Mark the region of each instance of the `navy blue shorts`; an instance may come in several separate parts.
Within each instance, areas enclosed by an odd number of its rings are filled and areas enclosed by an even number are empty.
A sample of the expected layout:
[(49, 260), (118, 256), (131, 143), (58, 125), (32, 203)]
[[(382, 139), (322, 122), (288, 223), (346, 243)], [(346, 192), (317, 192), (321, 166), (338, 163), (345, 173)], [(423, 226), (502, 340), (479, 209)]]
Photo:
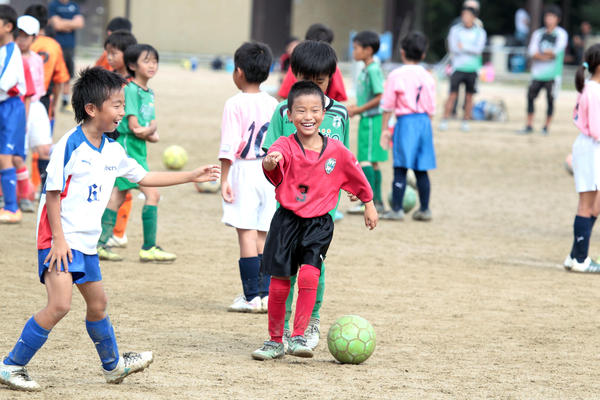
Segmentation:
[(410, 114), (398, 116), (393, 136), (393, 166), (422, 171), (432, 170), (436, 168), (436, 160), (434, 148), (431, 122), (429, 116), (424, 112), (419, 114)]
[(26, 153), (25, 148), (26, 119), (25, 112), (25, 106), (19, 97), (11, 97), (0, 103), (0, 154), (7, 155), (17, 155), (25, 158)]
[[(97, 254), (92, 255), (88, 255), (76, 250), (72, 250), (73, 260), (69, 264), (68, 269), (72, 276), (74, 284), (79, 284), (96, 281), (101, 281), (102, 277), (99, 264), (99, 259)], [(44, 272), (49, 268), (49, 263), (43, 263), (50, 250), (50, 248), (46, 249), (38, 250), (38, 271), (40, 282), (44, 285)], [(64, 271), (64, 266), (61, 266), (61, 271)]]

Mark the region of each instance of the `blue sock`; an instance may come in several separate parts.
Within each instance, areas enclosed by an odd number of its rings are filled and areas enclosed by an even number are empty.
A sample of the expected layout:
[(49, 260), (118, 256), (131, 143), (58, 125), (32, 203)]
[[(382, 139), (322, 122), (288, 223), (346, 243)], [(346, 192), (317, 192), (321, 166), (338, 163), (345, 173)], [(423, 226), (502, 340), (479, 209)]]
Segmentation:
[(405, 191), (406, 185), (406, 181), (407, 169), (400, 167), (394, 167), (394, 178), (392, 192), (392, 208), (394, 211), (398, 211), (402, 209), (403, 199)]
[(9, 169), (0, 170), (0, 178), (4, 199), (5, 204), (4, 208), (9, 211), (16, 212), (18, 208), (17, 197), (17, 183), (16, 168), (7, 168)]
[(4, 365), (13, 365), (24, 366), (28, 364), (28, 363), (38, 350), (43, 346), (47, 339), (50, 331), (43, 328), (35, 321), (34, 317), (31, 317), (26, 323), (23, 329), (20, 337), (13, 349), (4, 360)]
[(86, 320), (86, 329), (95, 346), (98, 353), (104, 369), (111, 372), (117, 366), (119, 359), (119, 354), (115, 336), (114, 330), (108, 316), (106, 316), (103, 320), (93, 322)]
[[(575, 258), (576, 247), (577, 243), (576, 236), (575, 236), (570, 255), (571, 258)], [(592, 216), (591, 219), (590, 234), (590, 238), (591, 236), (591, 232), (593, 231), (593, 227), (596, 221), (597, 217), (598, 216)]]
[(260, 264), (259, 257), (247, 257), (239, 259), (239, 264), (240, 274), (242, 282), (244, 294), (248, 302), (254, 298), (259, 295), (259, 280)]
[[(268, 296), (269, 292), (270, 283), (271, 277), (269, 274), (264, 274), (261, 272), (259, 274), (259, 294), (261, 298)], [(263, 254), (258, 254), (259, 262), (259, 266), (263, 265), (262, 264), (262, 260)], [(261, 270), (262, 272), (262, 267), (260, 267), (260, 272)]]
[(427, 171), (418, 171), (416, 170), (414, 171), (417, 183), (418, 192), (420, 203), (420, 210), (423, 211), (427, 210), (429, 208), (430, 190), (430, 183)]
[(574, 237), (573, 248), (571, 254), (572, 258), (575, 258), (578, 262), (582, 262), (586, 259), (588, 255), (589, 245), (589, 241), (591, 234), (591, 230), (593, 223), (592, 218), (588, 217), (576, 216), (574, 222), (573, 227)]

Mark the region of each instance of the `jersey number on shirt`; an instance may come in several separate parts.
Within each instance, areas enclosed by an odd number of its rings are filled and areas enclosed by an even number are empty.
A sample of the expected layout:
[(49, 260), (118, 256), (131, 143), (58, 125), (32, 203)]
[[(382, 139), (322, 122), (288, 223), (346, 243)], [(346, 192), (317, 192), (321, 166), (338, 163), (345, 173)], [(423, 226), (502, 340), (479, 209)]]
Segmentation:
[(299, 185), (298, 188), (299, 192), (297, 196), (296, 195), (296, 200), (299, 202), (304, 202), (306, 199), (306, 194), (308, 191), (309, 187), (305, 185)]
[(98, 193), (101, 192), (101, 186), (98, 186), (95, 184), (88, 186), (89, 192), (89, 193), (87, 201), (91, 203), (91, 202), (95, 201), (99, 201), (98, 197)]
[[(263, 138), (269, 126), (269, 122), (266, 122), (260, 129), (257, 134), (256, 139), (254, 142), (254, 150), (256, 158), (264, 157), (265, 153), (261, 149)], [(240, 158), (245, 159), (247, 156), (253, 141), (254, 134), (256, 124), (253, 122), (248, 130), (251, 132), (248, 141), (241, 154), (240, 153)]]

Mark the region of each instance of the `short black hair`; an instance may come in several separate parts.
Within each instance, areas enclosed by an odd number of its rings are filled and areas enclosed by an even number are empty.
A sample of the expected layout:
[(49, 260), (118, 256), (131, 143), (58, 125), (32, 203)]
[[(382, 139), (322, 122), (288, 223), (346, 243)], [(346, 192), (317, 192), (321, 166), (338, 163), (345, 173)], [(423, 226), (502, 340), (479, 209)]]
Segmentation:
[(130, 68), (130, 64), (136, 64), (141, 54), (145, 52), (156, 57), (157, 63), (159, 60), (159, 54), (157, 50), (152, 46), (148, 44), (135, 44), (128, 47), (124, 52), (123, 60), (127, 70), (130, 75), (135, 77), (135, 71)]
[(130, 20), (124, 17), (116, 17), (112, 19), (111, 19), (108, 24), (106, 29), (107, 31), (111, 31), (111, 33), (120, 30), (124, 30), (130, 32), (131, 32), (132, 28), (132, 24)]
[(75, 114), (75, 119), (77, 123), (81, 123), (90, 119), (89, 114), (85, 111), (85, 106), (90, 103), (101, 109), (103, 104), (111, 95), (115, 91), (121, 90), (127, 81), (119, 75), (100, 67), (94, 67), (92, 68), (86, 68), (80, 71), (78, 79), (74, 82), (71, 101)]
[(234, 64), (236, 68), (240, 68), (244, 73), (245, 78), (248, 83), (263, 83), (268, 77), (273, 57), (269, 46), (263, 43), (257, 42), (244, 42), (236, 51), (234, 55)]
[(40, 25), (40, 29), (44, 29), (46, 27), (48, 20), (48, 11), (46, 7), (42, 4), (35, 4), (26, 8), (24, 15), (29, 15), (35, 18), (39, 21)]
[(414, 61), (421, 61), (428, 48), (428, 39), (423, 33), (419, 32), (412, 32), (402, 39), (401, 44), (401, 49), (404, 50), (405, 57), (409, 60)]
[(305, 40), (323, 41), (330, 44), (334, 41), (334, 33), (330, 28), (323, 24), (319, 23), (315, 23), (309, 27), (307, 31), (305, 36)]
[(380, 47), (380, 42), (378, 34), (372, 31), (361, 31), (354, 36), (353, 41), (359, 44), (363, 48), (369, 47), (373, 50), (373, 55), (377, 53)]
[(325, 74), (330, 77), (335, 73), (337, 65), (337, 57), (333, 48), (328, 43), (309, 40), (307, 40), (298, 44), (293, 51), (290, 60), (292, 72), (297, 76), (301, 75), (309, 79), (316, 78)]
[(291, 88), (288, 95), (287, 102), (288, 109), (291, 111), (295, 99), (300, 96), (305, 95), (316, 95), (320, 97), (323, 109), (325, 106), (325, 97), (322, 91), (318, 85), (311, 81), (297, 81)]
[(546, 6), (544, 9), (544, 15), (548, 14), (549, 13), (553, 14), (560, 20), (561, 20), (562, 14), (560, 7), (554, 4), (553, 4)]
[(124, 52), (129, 46), (137, 44), (137, 41), (135, 37), (131, 32), (123, 30), (117, 30), (107, 37), (104, 43), (104, 49), (109, 45), (120, 50), (120, 51)]
[(15, 32), (17, 28), (17, 21), (18, 15), (14, 8), (8, 5), (3, 4), (1, 5), (0, 6), (0, 20), (3, 20), (5, 24), (6, 23), (11, 23), (12, 25), (12, 31), (10, 32)]

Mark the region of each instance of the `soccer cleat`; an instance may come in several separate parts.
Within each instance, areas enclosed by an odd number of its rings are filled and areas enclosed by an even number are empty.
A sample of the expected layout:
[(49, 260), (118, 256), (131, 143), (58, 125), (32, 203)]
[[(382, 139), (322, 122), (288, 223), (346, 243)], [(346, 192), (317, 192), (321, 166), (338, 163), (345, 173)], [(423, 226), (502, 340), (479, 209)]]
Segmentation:
[(280, 343), (272, 341), (265, 341), (262, 347), (254, 351), (251, 355), (253, 359), (263, 361), (277, 359), (284, 357), (285, 353), (284, 347), (283, 343)]
[(463, 132), (468, 132), (470, 131), (470, 127), (467, 121), (465, 120), (464, 119), (461, 123), (460, 131), (461, 130)]
[(376, 210), (379, 214), (384, 213), (386, 211), (383, 202), (379, 201), (374, 203)]
[(126, 235), (125, 233), (121, 239), (117, 236), (113, 234), (108, 240), (106, 244), (107, 246), (112, 247), (116, 247), (123, 248), (127, 247), (128, 240)]
[(233, 312), (254, 313), (258, 313), (262, 312), (262, 302), (259, 296), (254, 297), (251, 301), (247, 301), (244, 295), (239, 295), (229, 307), (227, 311)]
[(307, 342), (305, 336), (294, 336), (289, 340), (288, 347), (286, 353), (294, 356), (305, 358), (313, 358), (313, 351), (307, 346)]
[(282, 341), (284, 346), (284, 350), (287, 352), (287, 350), (289, 346), (289, 342), (291, 338), (291, 332), (288, 330), (290, 329), (284, 329), (282, 337)]
[(413, 220), (420, 221), (431, 221), (432, 219), (432, 215), (431, 210), (428, 209), (424, 210), (418, 210), (414, 212), (412, 216)]
[(267, 313), (268, 311), (268, 300), (269, 296), (267, 295), (261, 299), (261, 312), (263, 313)]
[(97, 249), (97, 253), (100, 260), (113, 261), (122, 261), (123, 257), (117, 253), (113, 252), (111, 248), (107, 246), (98, 246)]
[(447, 131), (448, 129), (448, 121), (446, 119), (442, 119), (438, 127), (439, 130), (442, 131)]
[(584, 261), (580, 263), (575, 259), (572, 260), (572, 265), (570, 270), (573, 272), (586, 273), (600, 273), (600, 264), (596, 263), (596, 262), (591, 260), (588, 256)]
[(569, 256), (568, 254), (563, 263), (563, 267), (568, 271), (570, 271), (573, 265), (573, 262), (576, 260), (573, 258), (571, 258), (570, 254)]
[(141, 249), (139, 253), (139, 257), (140, 261), (145, 262), (170, 262), (175, 261), (176, 255), (172, 253), (167, 252), (163, 250), (158, 246), (154, 246), (147, 250)]
[(6, 385), (11, 389), (23, 391), (40, 391), (41, 387), (34, 380), (30, 378), (25, 367), (24, 366), (6, 365), (0, 361), (0, 383)]
[(1, 209), (0, 210), (0, 224), (13, 224), (20, 223), (22, 219), (22, 214), (21, 210), (18, 209), (14, 212), (12, 212), (3, 208)]
[(533, 132), (533, 128), (531, 126), (527, 126), (521, 130), (517, 131), (518, 134), (526, 135), (534, 133)]
[(401, 209), (397, 211), (391, 210), (389, 210), (381, 215), (381, 219), (389, 220), (402, 221), (404, 220), (404, 211)]
[(320, 320), (317, 318), (313, 318), (311, 317), (310, 321), (305, 331), (305, 335), (307, 347), (309, 347), (312, 351), (316, 348), (319, 342), (320, 338)]
[(359, 204), (353, 207), (348, 210), (348, 214), (363, 214), (365, 210), (365, 205), (362, 203)]
[(24, 199), (19, 200), (19, 209), (23, 212), (31, 213), (35, 212), (35, 208), (34, 203), (30, 200), (26, 198), (22, 198)]
[(124, 379), (126, 377), (134, 373), (141, 372), (153, 362), (153, 353), (149, 351), (139, 353), (131, 352), (123, 353), (118, 362), (117, 366), (112, 371), (108, 371), (102, 368), (106, 381), (111, 384), (120, 384)]
[(549, 130), (547, 126), (544, 126), (542, 129), (541, 134), (544, 136), (548, 136), (549, 132)]

